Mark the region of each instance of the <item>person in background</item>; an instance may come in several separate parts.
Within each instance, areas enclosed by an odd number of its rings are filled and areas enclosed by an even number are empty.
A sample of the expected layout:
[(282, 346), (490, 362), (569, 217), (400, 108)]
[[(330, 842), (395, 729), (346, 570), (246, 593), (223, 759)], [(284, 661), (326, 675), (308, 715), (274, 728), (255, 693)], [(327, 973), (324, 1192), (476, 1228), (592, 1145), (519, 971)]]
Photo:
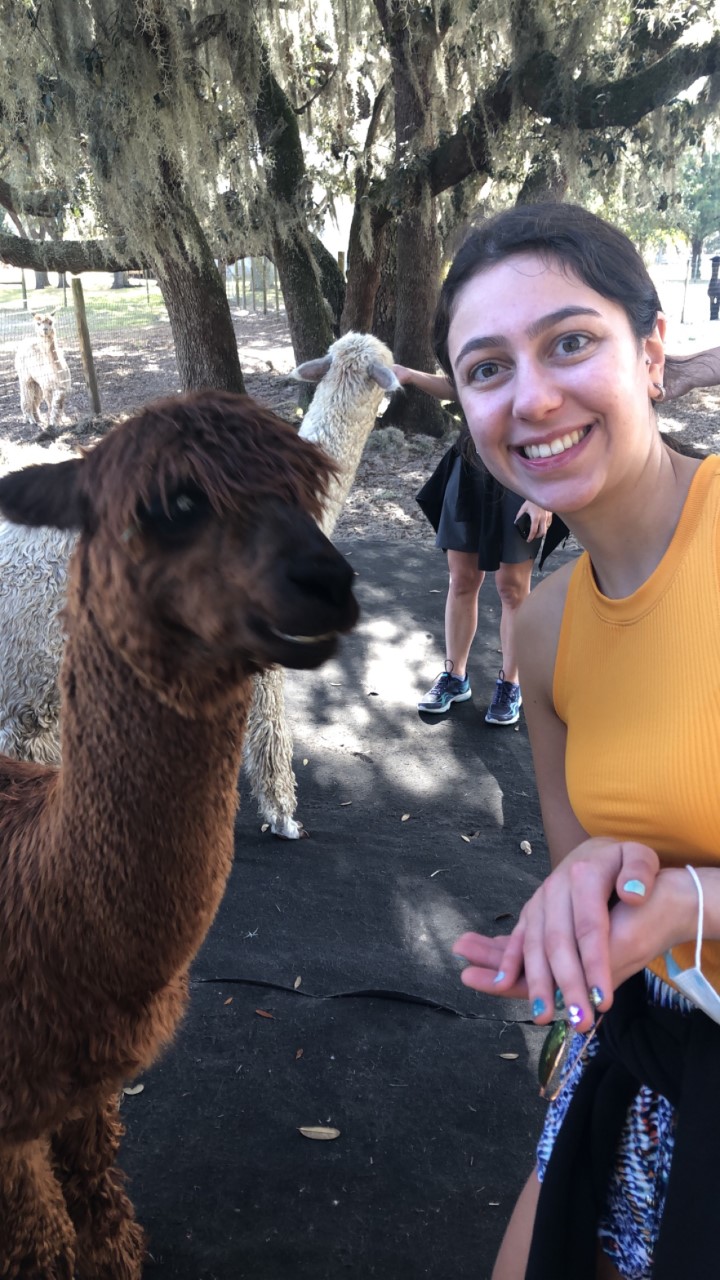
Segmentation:
[[(480, 463), (465, 428), (418, 495), (418, 501), (436, 530), (436, 544), (447, 553), (449, 583), (445, 609), (445, 669), (417, 705), (419, 711), (437, 714), (448, 712), (453, 702), (468, 701), (472, 692), (467, 667), (470, 651), (477, 628), (479, 594), (487, 572), (495, 572), (495, 583), (501, 603), (500, 640), (502, 663), (485, 719), (491, 725), (514, 725), (519, 718), (522, 701), (513, 626), (518, 609), (529, 593), (533, 566), (552, 518), (549, 513), (501, 487)], [(412, 384), (437, 399), (454, 400), (457, 396), (448, 379), (396, 364), (392, 367), (402, 385)], [(527, 529), (522, 533), (516, 522), (527, 515)]]

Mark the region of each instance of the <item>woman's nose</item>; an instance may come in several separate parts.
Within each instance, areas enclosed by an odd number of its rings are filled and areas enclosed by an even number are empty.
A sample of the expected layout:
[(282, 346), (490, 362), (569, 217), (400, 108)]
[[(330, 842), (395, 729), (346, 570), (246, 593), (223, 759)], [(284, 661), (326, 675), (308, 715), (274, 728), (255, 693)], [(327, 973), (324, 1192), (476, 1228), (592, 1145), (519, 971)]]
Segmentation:
[(540, 421), (562, 405), (562, 394), (552, 371), (533, 361), (518, 362), (516, 369), (513, 408), (515, 417), (530, 421)]

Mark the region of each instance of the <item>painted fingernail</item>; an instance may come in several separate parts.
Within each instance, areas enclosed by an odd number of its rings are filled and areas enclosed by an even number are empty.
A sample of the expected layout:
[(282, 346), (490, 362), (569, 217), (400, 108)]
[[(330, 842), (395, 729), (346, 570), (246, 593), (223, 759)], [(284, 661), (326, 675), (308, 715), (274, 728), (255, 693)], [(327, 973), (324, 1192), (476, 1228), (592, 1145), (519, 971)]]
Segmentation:
[(578, 1025), (584, 1018), (584, 1010), (579, 1006), (574, 1004), (568, 1005), (567, 1014), (567, 1018), (569, 1023), (574, 1026)]
[(544, 1000), (540, 998), (535, 998), (532, 1003), (532, 1017), (535, 1018), (540, 1017), (545, 1012), (546, 1008)]
[(554, 1009), (559, 1012), (564, 1009), (565, 1005), (563, 994), (559, 987), (557, 988), (554, 997)]
[(494, 979), (493, 978), (493, 983), (496, 984), (502, 981), (506, 976), (504, 971), (500, 970), (497, 973)]
[(639, 896), (645, 896), (646, 892), (646, 888), (642, 881), (635, 879), (630, 879), (623, 884), (623, 891), (627, 893)]
[(589, 993), (590, 1000), (594, 1007), (596, 1008), (603, 1002), (604, 996), (602, 989), (597, 986), (591, 986)]

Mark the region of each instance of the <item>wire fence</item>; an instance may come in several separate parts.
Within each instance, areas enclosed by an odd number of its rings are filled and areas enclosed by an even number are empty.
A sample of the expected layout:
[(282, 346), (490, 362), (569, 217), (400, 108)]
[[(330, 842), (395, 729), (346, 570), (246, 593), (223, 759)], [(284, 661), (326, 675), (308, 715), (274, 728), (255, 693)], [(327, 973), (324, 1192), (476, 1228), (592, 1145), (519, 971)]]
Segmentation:
[[(113, 412), (120, 392), (132, 402), (133, 384), (145, 381), (155, 372), (175, 368), (173, 342), (166, 308), (157, 282), (138, 273), (128, 273), (126, 287), (113, 288), (113, 275), (92, 273), (82, 276), (86, 316), (103, 412)], [(19, 384), (14, 362), (19, 343), (36, 333), (34, 315), (52, 313), (57, 345), (64, 354), (73, 383), (65, 405), (65, 414), (73, 418), (86, 417), (91, 413), (84, 376), (79, 335), (69, 282), (64, 285), (53, 275), (50, 287), (32, 289), (33, 272), (15, 273), (0, 279), (0, 419), (20, 418)], [(250, 258), (231, 264), (219, 264), (232, 314), (270, 314), (284, 311), (283, 299), (273, 264), (265, 259)]]

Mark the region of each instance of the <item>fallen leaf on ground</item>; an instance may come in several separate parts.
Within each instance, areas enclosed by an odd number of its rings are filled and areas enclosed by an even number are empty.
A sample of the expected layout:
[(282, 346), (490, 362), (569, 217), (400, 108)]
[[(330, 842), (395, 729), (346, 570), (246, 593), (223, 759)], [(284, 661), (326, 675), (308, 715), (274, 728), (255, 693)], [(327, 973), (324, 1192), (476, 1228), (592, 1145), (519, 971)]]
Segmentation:
[(461, 839), (466, 842), (470, 843), (470, 838), (468, 835), (462, 834), (461, 835)]
[(301, 984), (302, 980), (301, 976), (297, 976), (294, 982), (294, 989), (298, 989)]
[(317, 1140), (331, 1140), (340, 1136), (340, 1130), (331, 1127), (321, 1126), (301, 1126), (298, 1131), (305, 1137)]
[(528, 840), (524, 840), (520, 842), (520, 849), (524, 854), (529, 855), (532, 853), (532, 849), (531, 845)]
[(305, 767), (308, 763), (308, 759), (306, 758), (304, 758), (302, 763)]
[(233, 997), (228, 997), (224, 1002), (224, 1006), (230, 1005), (233, 1001)]
[(519, 1056), (519, 1053), (510, 1052), (502, 1053), (499, 1055), (501, 1059), (508, 1060), (517, 1060)]
[(273, 1014), (265, 1010), (260, 1009), (256, 1009), (255, 1012), (258, 1016), (269, 1019), (271, 1019), (275, 1016)]
[(402, 815), (401, 820), (403, 822), (408, 821), (411, 815), (408, 813)]
[(348, 801), (344, 802), (340, 802), (340, 807), (346, 807), (352, 804), (352, 801)]
[(261, 826), (261, 832), (266, 832), (269, 828), (270, 823), (263, 823)]
[(304, 1050), (302, 1048), (298, 1048), (296, 1051), (295, 1056), (295, 1060), (297, 1060), (303, 1057)]
[(134, 1096), (140, 1094), (144, 1089), (144, 1084), (140, 1083), (133, 1086), (128, 1086), (123, 1089), (123, 1093), (128, 1096)]

